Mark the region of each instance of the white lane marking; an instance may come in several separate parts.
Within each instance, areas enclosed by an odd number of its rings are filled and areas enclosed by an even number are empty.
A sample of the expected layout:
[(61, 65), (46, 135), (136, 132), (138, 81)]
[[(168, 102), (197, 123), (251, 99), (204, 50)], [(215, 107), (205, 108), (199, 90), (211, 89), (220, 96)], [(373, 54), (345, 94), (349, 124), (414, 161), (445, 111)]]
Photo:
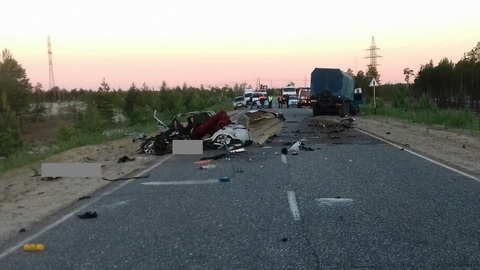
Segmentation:
[(292, 213), (293, 217), (295, 221), (299, 221), (301, 218), (299, 209), (297, 203), (295, 193), (294, 191), (288, 191), (287, 193), (289, 205), (290, 205), (290, 209)]
[[(31, 242), (34, 239), (40, 236), (59, 225), (68, 219), (81, 210), (86, 208), (92, 204), (96, 202), (102, 198), (102, 196), (91, 199), (87, 204), (73, 210), (69, 213), (64, 215), (58, 220), (45, 227), (35, 234), (29, 237), (24, 240), (19, 242), (1, 253), (0, 254), (0, 260), (16, 250), (22, 248), (24, 244)], [(135, 175), (135, 177), (141, 176), (152, 170), (173, 156), (171, 154), (165, 156), (157, 163)], [(114, 192), (123, 187), (135, 179), (130, 179), (132, 180), (127, 180), (123, 182), (118, 186), (107, 192), (101, 195), (108, 195)]]
[(469, 178), (474, 180), (480, 182), (480, 179), (474, 176), (454, 168), (434, 160), (422, 155), (412, 151), (404, 148), (405, 147), (400, 146), (388, 141), (369, 133), (355, 128), (358, 131), (375, 138), (391, 145), (400, 149), (402, 149), (407, 152), (414, 155), (424, 159), (435, 164), (455, 172)]
[(282, 153), (281, 158), (282, 162), (286, 164), (287, 164), (287, 156), (283, 154)]
[(349, 204), (353, 203), (353, 200), (348, 198), (320, 198), (314, 200), (319, 203), (321, 205), (325, 205), (342, 204)]
[(219, 180), (217, 179), (207, 179), (205, 180), (194, 180), (182, 181), (178, 181), (158, 182), (146, 182), (140, 184), (144, 185), (189, 185), (202, 184), (219, 183)]

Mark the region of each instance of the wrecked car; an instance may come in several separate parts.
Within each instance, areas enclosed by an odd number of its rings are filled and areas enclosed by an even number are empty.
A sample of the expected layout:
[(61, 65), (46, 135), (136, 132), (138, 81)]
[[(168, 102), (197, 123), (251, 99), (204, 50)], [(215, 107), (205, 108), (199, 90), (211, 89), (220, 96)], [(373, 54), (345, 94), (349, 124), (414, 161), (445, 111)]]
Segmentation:
[(234, 124), (225, 110), (221, 110), (218, 114), (211, 111), (198, 111), (178, 114), (171, 119), (168, 125), (159, 119), (155, 110), (154, 117), (157, 121), (160, 130), (160, 134), (148, 138), (145, 134), (137, 135), (134, 141), (138, 140), (142, 141), (141, 145), (139, 150), (147, 154), (153, 154), (160, 155), (168, 153), (172, 153), (171, 145), (173, 140), (203, 140), (205, 147), (231, 148), (234, 146), (245, 146), (254, 143), (259, 145), (263, 145), (267, 139), (279, 132), (285, 123), (285, 119), (282, 114), (263, 110), (252, 110), (247, 112)]

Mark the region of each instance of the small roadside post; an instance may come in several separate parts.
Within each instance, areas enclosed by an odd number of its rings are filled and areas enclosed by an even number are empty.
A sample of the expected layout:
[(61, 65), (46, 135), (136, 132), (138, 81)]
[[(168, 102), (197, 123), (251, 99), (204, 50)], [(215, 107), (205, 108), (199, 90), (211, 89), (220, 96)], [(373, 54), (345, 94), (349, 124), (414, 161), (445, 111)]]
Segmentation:
[(376, 80), (374, 79), (376, 78), (373, 78), (369, 86), (372, 87), (373, 87), (373, 95), (374, 109), (374, 113), (376, 116), (376, 101), (375, 88), (377, 84)]

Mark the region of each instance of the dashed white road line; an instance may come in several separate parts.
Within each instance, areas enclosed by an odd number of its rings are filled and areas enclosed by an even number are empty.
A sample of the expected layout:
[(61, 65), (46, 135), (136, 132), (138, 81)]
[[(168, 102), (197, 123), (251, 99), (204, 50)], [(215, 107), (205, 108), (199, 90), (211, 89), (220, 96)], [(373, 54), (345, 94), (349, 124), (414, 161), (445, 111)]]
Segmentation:
[(194, 180), (180, 181), (176, 181), (158, 182), (160, 181), (152, 182), (146, 182), (140, 184), (144, 185), (189, 185), (204, 184), (217, 183), (221, 182), (217, 179), (207, 179), (205, 180)]
[(299, 221), (301, 220), (301, 216), (300, 213), (296, 199), (296, 196), (294, 191), (288, 191), (287, 194), (288, 200), (293, 217), (295, 221)]

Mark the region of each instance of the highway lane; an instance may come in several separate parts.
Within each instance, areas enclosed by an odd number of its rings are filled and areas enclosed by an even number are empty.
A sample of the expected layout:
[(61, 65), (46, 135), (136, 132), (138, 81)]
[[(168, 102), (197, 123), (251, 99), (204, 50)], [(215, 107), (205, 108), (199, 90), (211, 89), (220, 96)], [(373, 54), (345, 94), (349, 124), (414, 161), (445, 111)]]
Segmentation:
[[(48, 231), (38, 227), (41, 234), (32, 241), (45, 244), (46, 248), (43, 252), (26, 252), (17, 248), (0, 259), (0, 269), (331, 269), (407, 269), (411, 268), (438, 269), (479, 267), (479, 213), (475, 210), (479, 204), (479, 183), (452, 171), (434, 164), (353, 129), (337, 133), (323, 134), (315, 129), (308, 110), (293, 108), (283, 110), (288, 122), (285, 129), (265, 145), (270, 148), (248, 147), (248, 152), (235, 155), (228, 159), (215, 160), (216, 169), (202, 170), (192, 163), (200, 157), (192, 156), (173, 156), (150, 172), (150, 178), (131, 181), (111, 193), (99, 192), (85, 210), (98, 211), (98, 219), (80, 220), (73, 214)], [(279, 155), (280, 149), (300, 139), (305, 139), (304, 143), (315, 151), (300, 151), (298, 155), (289, 155), (285, 164)], [(72, 208), (51, 218), (52, 222), (76, 209)], [(229, 176), (231, 182), (217, 182), (218, 177)], [(209, 150), (204, 156), (214, 155), (222, 152)]]

